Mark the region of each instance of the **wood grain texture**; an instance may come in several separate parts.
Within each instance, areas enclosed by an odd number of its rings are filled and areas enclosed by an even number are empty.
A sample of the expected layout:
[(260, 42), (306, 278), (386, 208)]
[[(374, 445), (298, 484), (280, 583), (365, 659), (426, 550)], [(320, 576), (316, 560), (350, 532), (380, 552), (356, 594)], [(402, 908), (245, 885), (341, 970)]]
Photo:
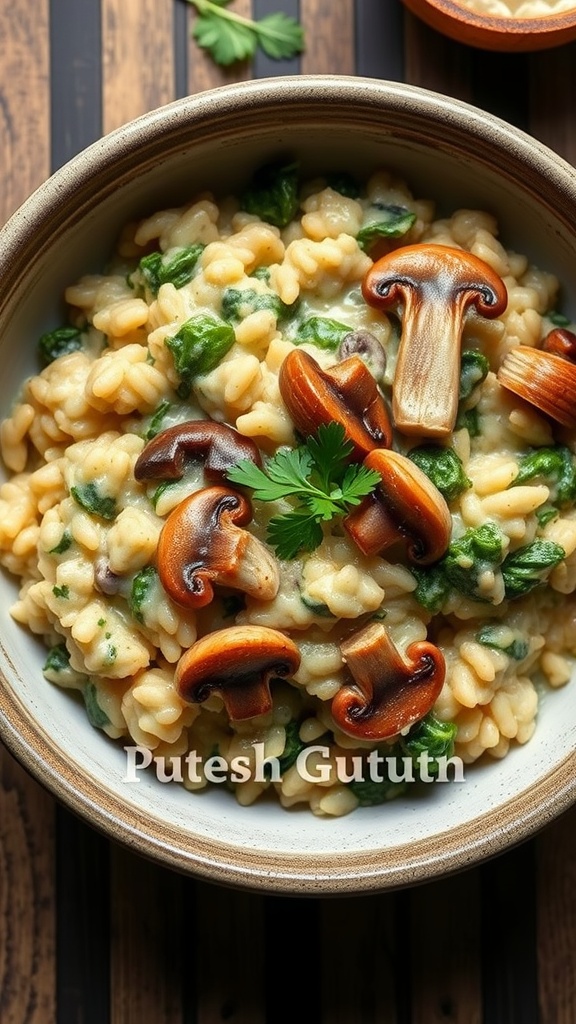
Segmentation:
[(0, 1021), (4, 1024), (52, 1024), (55, 1018), (56, 980), (55, 962), (54, 835), (54, 808), (52, 799), (30, 779), (5, 749), (0, 749)]
[(181, 983), (183, 968), (188, 966), (193, 947), (183, 921), (182, 880), (178, 875), (152, 864), (124, 849), (114, 846), (111, 850), (111, 931), (110, 936), (111, 1006), (110, 1024), (183, 1024)]
[(50, 138), (49, 134), (50, 114), (48, 26), (48, 0), (38, 0), (33, 5), (26, 0), (15, 0), (0, 4), (0, 177), (2, 184), (0, 191), (0, 225), (4, 222), (33, 190), (48, 176), (50, 169)]
[(576, 43), (571, 45), (533, 55), (530, 62), (529, 95), (530, 102), (529, 129), (532, 134), (572, 164), (576, 166), (576, 119), (575, 114), (576, 92)]
[(410, 13), (406, 11), (404, 23), (404, 79), (407, 83), (442, 93), (470, 103), (472, 96), (470, 73), (471, 60), (468, 48), (453, 42), (436, 32)]
[[(195, 972), (197, 1004), (194, 1024), (217, 1024), (227, 1021), (231, 1024), (264, 1024), (269, 1019), (281, 1024), (282, 1016), (267, 1017), (265, 1005), (265, 982), (264, 899), (257, 895), (229, 890), (207, 883), (198, 883), (195, 906), (195, 920), (191, 922), (188, 934), (188, 949), (187, 970)], [(269, 936), (278, 953), (277, 936)], [(284, 997), (278, 992), (277, 996), (282, 1002)]]
[(405, 975), (402, 946), (406, 934), (403, 923), (402, 903), (397, 895), (385, 895), (323, 900), (320, 907), (321, 933), (320, 945), (322, 960), (321, 980), (322, 1002), (321, 1024), (371, 1024), (376, 1021), (386, 1024), (402, 1024), (402, 1005), (406, 997), (402, 991)]
[(483, 1019), (480, 947), (481, 915), (479, 874), (477, 870), (471, 870), (450, 878), (426, 885), (413, 890), (410, 901), (412, 946), (411, 954), (412, 1024), (481, 1024)]
[(576, 1019), (576, 809), (572, 809), (543, 831), (536, 840), (537, 864), (537, 935), (538, 981), (541, 1024), (572, 1024)]
[(326, 0), (300, 0), (300, 19), (305, 32), (306, 48), (301, 60), (301, 71), (305, 74), (354, 74), (354, 0), (341, 0), (337, 3), (326, 3)]
[(141, 0), (137, 3), (127, 3), (123, 0), (102, 0), (103, 117), (103, 132), (108, 132), (137, 116), (169, 102), (175, 98), (175, 77), (173, 43), (173, 4), (151, 0)]

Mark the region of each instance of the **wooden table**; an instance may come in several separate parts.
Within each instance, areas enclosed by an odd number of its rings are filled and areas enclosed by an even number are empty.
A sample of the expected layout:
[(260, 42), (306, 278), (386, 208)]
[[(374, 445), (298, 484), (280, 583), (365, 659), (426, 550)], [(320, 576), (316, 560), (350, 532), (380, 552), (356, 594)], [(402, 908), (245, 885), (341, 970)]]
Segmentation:
[[(576, 1012), (576, 810), (567, 813), (532, 840), (486, 864), (447, 879), (395, 893), (340, 899), (284, 898), (229, 890), (177, 875), (107, 841), (60, 806), (4, 751), (0, 751), (0, 1024), (294, 1024), (481, 1024), (575, 1024)], [(449, 42), (404, 11), (400, 0), (257, 0), (234, 0), (239, 13), (283, 10), (302, 19), (308, 47), (302, 58), (277, 63), (258, 55), (253, 64), (222, 72), (190, 40), (191, 10), (183, 0), (2, 0), (0, 12), (0, 222), (52, 171), (97, 137), (137, 115), (180, 96), (229, 81), (287, 73), (342, 73), (405, 81), (468, 100), (520, 126), (576, 164), (576, 44), (534, 55), (491, 54)]]

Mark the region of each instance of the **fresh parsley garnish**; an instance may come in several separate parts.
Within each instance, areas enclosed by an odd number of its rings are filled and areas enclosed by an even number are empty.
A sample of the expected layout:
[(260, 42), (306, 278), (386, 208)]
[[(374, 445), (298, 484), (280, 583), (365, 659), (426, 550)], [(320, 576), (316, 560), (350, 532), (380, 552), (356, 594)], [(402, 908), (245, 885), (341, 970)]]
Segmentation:
[(319, 427), (316, 436), (309, 437), (306, 443), (294, 449), (281, 449), (268, 462), (263, 470), (248, 460), (243, 460), (226, 474), (230, 482), (251, 488), (255, 499), (268, 502), (294, 497), (297, 503), (291, 511), (275, 516), (270, 520), (267, 539), (282, 560), (293, 559), (301, 550), (310, 551), (319, 546), (323, 538), (322, 523), (347, 514), (351, 507), (356, 506), (380, 483), (380, 474), (357, 464), (348, 464), (354, 446), (346, 439), (344, 426), (335, 422)]
[(304, 33), (301, 24), (295, 19), (281, 12), (269, 14), (259, 20), (245, 17), (227, 9), (231, 0), (186, 0), (196, 9), (197, 14), (192, 33), (199, 46), (207, 51), (217, 64), (225, 66), (252, 58), (258, 47), (270, 58), (278, 60), (292, 57), (304, 51)]

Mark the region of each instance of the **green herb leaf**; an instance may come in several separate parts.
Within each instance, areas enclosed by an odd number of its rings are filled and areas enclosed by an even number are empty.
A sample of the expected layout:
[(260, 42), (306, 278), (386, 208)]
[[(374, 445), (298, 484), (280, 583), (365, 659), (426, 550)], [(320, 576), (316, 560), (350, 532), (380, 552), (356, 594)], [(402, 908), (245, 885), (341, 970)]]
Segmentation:
[(226, 66), (252, 57), (258, 46), (270, 57), (277, 60), (290, 58), (304, 50), (304, 32), (299, 22), (281, 12), (267, 15), (260, 19), (251, 19), (225, 9), (231, 0), (188, 0), (196, 8), (198, 15), (192, 33), (200, 46), (208, 51), (217, 64)]
[(72, 535), (65, 529), (58, 544), (53, 548), (49, 550), (48, 554), (61, 554), (66, 552), (72, 545)]
[(68, 600), (70, 596), (69, 586), (65, 584), (61, 586), (53, 586), (52, 590), (54, 595), (58, 598), (65, 600)]
[(146, 441), (148, 441), (155, 437), (158, 432), (162, 429), (162, 422), (170, 408), (172, 404), (167, 400), (161, 401), (149, 420), (148, 426), (143, 436)]
[(76, 503), (89, 513), (96, 515), (107, 520), (114, 520), (117, 514), (117, 509), (115, 497), (105, 496), (101, 495), (94, 481), (90, 481), (86, 484), (71, 487), (70, 492)]
[(180, 397), (188, 398), (193, 381), (199, 376), (208, 373), (218, 365), (234, 343), (235, 337), (232, 326), (214, 315), (202, 313), (191, 318), (182, 325), (176, 335), (165, 340), (165, 344), (173, 356), (175, 369), (182, 383), (178, 391)]
[(439, 770), (438, 758), (443, 757), (449, 758), (453, 755), (455, 738), (457, 733), (457, 727), (455, 723), (441, 721), (431, 712), (411, 727), (407, 736), (400, 739), (400, 746), (404, 754), (411, 757), (414, 764), (418, 766), (421, 754), (427, 754), (429, 759), (425, 762), (428, 773), (433, 776), (437, 775)]
[(243, 460), (226, 474), (229, 481), (252, 488), (256, 500), (271, 501), (295, 497), (298, 503), (295, 509), (270, 520), (268, 538), (281, 558), (292, 558), (301, 550), (313, 550), (321, 543), (323, 535), (320, 523), (344, 515), (381, 482), (379, 474), (360, 465), (347, 463), (352, 448), (341, 424), (335, 422), (320, 426), (315, 437), (310, 437), (305, 444), (295, 449), (280, 449), (267, 463), (263, 471), (248, 460)]
[(241, 289), (230, 287), (224, 291), (221, 308), (222, 316), (226, 320), (239, 322), (254, 312), (262, 310), (270, 310), (275, 316), (278, 321), (286, 320), (294, 314), (297, 302), (291, 305), (284, 303), (279, 296), (272, 292), (259, 293), (251, 289)]
[(516, 636), (512, 635), (514, 631), (508, 627), (497, 624), (486, 624), (480, 628), (475, 635), (475, 639), (480, 643), (484, 645), (501, 651), (515, 660), (521, 661), (526, 657), (529, 651), (529, 643), (521, 636)]
[(44, 672), (60, 673), (69, 667), (70, 655), (64, 643), (60, 643), (51, 647), (43, 667)]
[(158, 578), (158, 574), (155, 566), (146, 566), (137, 573), (133, 579), (128, 603), (134, 618), (143, 625), (145, 620), (144, 616), (143, 605), (150, 596), (153, 588)]
[(102, 728), (110, 723), (110, 719), (100, 706), (98, 702), (98, 692), (95, 685), (92, 681), (88, 681), (83, 688), (83, 694), (87, 716), (90, 723), (94, 728)]

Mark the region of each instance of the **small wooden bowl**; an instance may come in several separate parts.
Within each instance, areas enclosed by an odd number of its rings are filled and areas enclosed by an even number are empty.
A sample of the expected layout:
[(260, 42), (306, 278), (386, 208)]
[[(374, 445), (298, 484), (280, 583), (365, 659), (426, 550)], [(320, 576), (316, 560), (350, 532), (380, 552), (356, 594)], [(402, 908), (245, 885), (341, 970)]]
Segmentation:
[(459, 42), (482, 49), (511, 52), (534, 51), (552, 48), (576, 40), (576, 6), (570, 11), (532, 18), (514, 16), (500, 17), (485, 15), (473, 11), (454, 0), (402, 0), (410, 11), (436, 30)]

